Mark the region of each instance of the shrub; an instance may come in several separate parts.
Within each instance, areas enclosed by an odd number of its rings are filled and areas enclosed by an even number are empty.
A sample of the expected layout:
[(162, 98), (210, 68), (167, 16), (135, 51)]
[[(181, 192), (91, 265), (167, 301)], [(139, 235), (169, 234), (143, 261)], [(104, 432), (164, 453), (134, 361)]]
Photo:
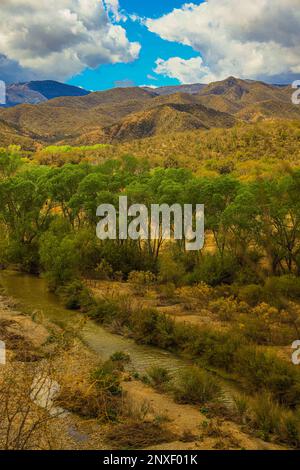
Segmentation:
[(103, 364), (97, 367), (92, 373), (91, 377), (94, 382), (99, 390), (104, 390), (112, 395), (116, 396), (121, 394), (122, 390), (120, 384), (120, 374), (113, 361), (109, 360)]
[(258, 285), (252, 284), (251, 284), (247, 286), (238, 286), (237, 291), (238, 298), (251, 306), (255, 306), (264, 300), (264, 291), (262, 287)]
[(279, 299), (277, 298), (281, 296), (285, 298), (294, 299), (300, 299), (300, 278), (290, 275), (285, 275), (280, 277), (270, 277), (266, 282), (264, 290), (268, 295), (270, 300)]
[(236, 319), (239, 313), (244, 310), (245, 306), (237, 301), (232, 297), (227, 298), (222, 298), (209, 302), (209, 309), (216, 313), (221, 321), (228, 322)]
[(131, 359), (129, 354), (125, 353), (120, 351), (121, 352), (116, 352), (110, 357), (110, 361), (112, 361), (116, 370), (123, 371), (124, 371), (125, 367), (126, 364), (130, 363)]
[(170, 382), (171, 378), (169, 372), (164, 368), (157, 366), (152, 368), (148, 371), (148, 375), (150, 378), (152, 385), (157, 388), (160, 389), (164, 388), (165, 385)]
[(152, 273), (150, 271), (144, 272), (146, 271), (131, 271), (128, 277), (128, 282), (132, 283), (136, 294), (140, 295), (144, 294), (145, 290), (146, 289), (147, 289), (156, 282), (156, 276)]
[(144, 449), (155, 445), (164, 444), (168, 442), (174, 442), (176, 436), (166, 429), (160, 424), (156, 422), (143, 422), (139, 421), (133, 421), (123, 424), (119, 424), (111, 430), (107, 432), (106, 437), (108, 439), (110, 446), (112, 442), (114, 448), (119, 450), (122, 449)]
[(159, 270), (159, 280), (163, 283), (173, 283), (177, 286), (183, 278), (185, 274), (185, 270), (183, 264), (179, 261), (175, 260), (173, 256), (169, 253), (165, 253), (160, 257)]
[(289, 412), (286, 412), (282, 419), (280, 431), (280, 436), (283, 441), (293, 447), (300, 449), (300, 418), (298, 412), (297, 414)]
[(236, 273), (238, 272), (239, 268), (237, 261), (229, 255), (222, 257), (218, 255), (206, 254), (200, 261), (192, 276), (191, 280), (194, 282), (202, 282), (206, 283), (211, 286), (215, 286), (219, 285), (223, 283), (230, 284), (234, 281)]
[(202, 331), (202, 339), (200, 344), (204, 345), (202, 356), (204, 360), (210, 365), (217, 368), (223, 369), (228, 372), (232, 372), (236, 358), (237, 352), (245, 343), (244, 339), (240, 336), (232, 333), (228, 334), (229, 333), (214, 332), (210, 330)]
[(150, 344), (159, 347), (169, 349), (174, 345), (174, 323), (171, 319), (164, 315), (160, 314), (155, 309), (144, 309), (142, 310), (138, 310), (133, 313), (132, 322), (132, 327), (134, 336), (137, 341), (142, 344)]
[(298, 373), (293, 366), (278, 358), (276, 355), (258, 350), (252, 346), (246, 346), (237, 350), (234, 361), (234, 368), (236, 372), (242, 375), (248, 386), (255, 391), (264, 390), (268, 390), (276, 400), (285, 405), (293, 407), (297, 406), (300, 402), (300, 378)]
[(240, 419), (243, 424), (245, 423), (248, 415), (249, 409), (249, 401), (246, 395), (234, 395), (233, 398), (234, 404), (238, 418)]
[(253, 408), (253, 414), (252, 423), (255, 428), (259, 431), (259, 433), (264, 440), (269, 440), (271, 434), (278, 433), (280, 426), (281, 415), (281, 411), (279, 405), (273, 401), (270, 394), (260, 394), (255, 401)]
[(129, 354), (125, 353), (121, 351), (119, 352), (115, 352), (110, 358), (111, 361), (116, 362), (122, 362), (127, 363), (131, 361)]
[(286, 318), (285, 312), (279, 311), (276, 308), (264, 303), (258, 305), (246, 316), (245, 316), (241, 325), (243, 333), (248, 339), (260, 345), (287, 345), (293, 340), (294, 336), (292, 325), (288, 325), (288, 318)]
[(102, 259), (100, 263), (97, 266), (95, 270), (98, 279), (103, 280), (107, 280), (111, 279), (113, 274), (113, 270), (110, 264), (104, 259)]
[(181, 287), (176, 290), (176, 293), (185, 304), (190, 303), (192, 304), (192, 301), (198, 305), (203, 306), (207, 304), (209, 300), (213, 299), (215, 295), (213, 289), (206, 284), (201, 282), (192, 286), (187, 286)]
[(88, 313), (89, 317), (99, 323), (111, 323), (116, 316), (118, 315), (119, 311), (119, 307), (115, 301), (108, 299), (102, 299), (104, 300), (99, 300), (95, 306)]
[(149, 271), (131, 271), (128, 277), (128, 282), (132, 282), (135, 285), (143, 286), (147, 286), (151, 285), (155, 283), (156, 279), (155, 275)]
[(168, 283), (159, 286), (159, 291), (160, 299), (163, 300), (173, 300), (175, 296), (175, 292), (176, 288), (174, 283)]
[(220, 387), (214, 378), (213, 378), (206, 372), (194, 366), (193, 366), (183, 370), (179, 373), (178, 382), (175, 387), (175, 397), (177, 401), (181, 403), (204, 404), (210, 401), (219, 399), (221, 395), (221, 391)]
[(71, 310), (77, 310), (81, 309), (81, 310), (86, 312), (95, 305), (95, 301), (86, 287), (82, 284), (80, 280), (75, 280), (57, 289), (57, 293), (63, 300), (65, 307)]

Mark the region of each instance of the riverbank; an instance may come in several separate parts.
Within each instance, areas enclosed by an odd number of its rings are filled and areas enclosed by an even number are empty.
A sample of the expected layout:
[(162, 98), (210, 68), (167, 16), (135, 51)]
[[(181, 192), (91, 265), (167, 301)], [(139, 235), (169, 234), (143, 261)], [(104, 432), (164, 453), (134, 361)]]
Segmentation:
[[(209, 417), (199, 412), (199, 408), (195, 406), (178, 404), (167, 394), (159, 393), (148, 386), (130, 378), (126, 373), (122, 382), (124, 393), (122, 400), (126, 413), (118, 424), (109, 423), (99, 424), (96, 419), (89, 420), (83, 419), (70, 412), (66, 416), (50, 420), (49, 429), (59, 429), (60, 442), (54, 444), (57, 448), (84, 449), (99, 449), (122, 448), (133, 444), (124, 440), (124, 435), (129, 437), (128, 425), (137, 421), (149, 424), (154, 423), (162, 423), (162, 440), (165, 433), (168, 437), (167, 442), (162, 441), (161, 444), (152, 444), (153, 436), (147, 436), (152, 445), (147, 446), (147, 439), (143, 441), (143, 448), (180, 449), (210, 449), (214, 448), (231, 449), (268, 449), (279, 448), (274, 444), (266, 443), (252, 436), (248, 436), (238, 425), (223, 418)], [(1, 297), (0, 304), (0, 320), (14, 322), (8, 326), (20, 335), (17, 341), (21, 345), (22, 341), (30, 343), (35, 353), (40, 355), (37, 361), (45, 360), (53, 348), (57, 347), (57, 340), (53, 341), (54, 332), (59, 337), (62, 332), (60, 328), (50, 322), (41, 323), (21, 313), (13, 302)], [(73, 343), (71, 348), (65, 351), (61, 351), (57, 358), (48, 362), (54, 370), (55, 379), (59, 382), (69, 381), (72, 376), (72, 383), (75, 388), (86, 380), (86, 372), (99, 361), (99, 356), (89, 350), (78, 340)], [(22, 362), (14, 359), (9, 349), (8, 354), (12, 361), (14, 368), (18, 369)], [(123, 436), (119, 441), (112, 437), (116, 431)], [(140, 433), (145, 433), (142, 427)]]

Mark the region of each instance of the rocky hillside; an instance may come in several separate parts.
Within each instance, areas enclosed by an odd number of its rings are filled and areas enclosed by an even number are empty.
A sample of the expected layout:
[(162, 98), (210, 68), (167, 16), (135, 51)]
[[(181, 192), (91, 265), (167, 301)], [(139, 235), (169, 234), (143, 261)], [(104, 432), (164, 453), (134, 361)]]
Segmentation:
[[(288, 87), (280, 87), (259, 82), (230, 78), (207, 85), (190, 85), (179, 87), (167, 87), (157, 90), (136, 87), (128, 88), (117, 88), (101, 92), (90, 93), (67, 85), (61, 85), (60, 92), (66, 95), (53, 98), (60, 86), (52, 88), (51, 82), (30, 82), (30, 104), (24, 104), (0, 110), (1, 125), (0, 130), (0, 139), (3, 145), (17, 133), (18, 141), (32, 139), (43, 144), (60, 143), (78, 144), (83, 142), (86, 144), (122, 142), (169, 133), (182, 132), (190, 130), (231, 127), (238, 122), (255, 122), (260, 120), (281, 119), (300, 120), (300, 108), (291, 103), (292, 90)], [(24, 89), (28, 90), (28, 85), (24, 85)], [(40, 100), (40, 104), (31, 104)]]

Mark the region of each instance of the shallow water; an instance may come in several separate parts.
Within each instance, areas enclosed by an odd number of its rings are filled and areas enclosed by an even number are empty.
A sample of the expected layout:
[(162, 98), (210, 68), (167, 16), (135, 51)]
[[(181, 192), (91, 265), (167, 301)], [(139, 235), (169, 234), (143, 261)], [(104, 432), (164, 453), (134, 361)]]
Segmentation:
[[(187, 365), (187, 361), (178, 358), (174, 355), (154, 347), (145, 346), (136, 344), (133, 340), (111, 333), (91, 320), (88, 320), (83, 327), (80, 334), (84, 342), (90, 349), (99, 354), (99, 358), (106, 360), (117, 351), (122, 351), (130, 355), (131, 361), (131, 367), (139, 373), (144, 373), (150, 368), (154, 366), (159, 366), (165, 368), (171, 373)], [(40, 312), (47, 319), (62, 326), (67, 326), (79, 322), (83, 317), (80, 313), (66, 310), (59, 302), (56, 296), (48, 292), (45, 280), (37, 277), (9, 271), (0, 272), (0, 284), (4, 287), (7, 294), (18, 301), (27, 312)]]

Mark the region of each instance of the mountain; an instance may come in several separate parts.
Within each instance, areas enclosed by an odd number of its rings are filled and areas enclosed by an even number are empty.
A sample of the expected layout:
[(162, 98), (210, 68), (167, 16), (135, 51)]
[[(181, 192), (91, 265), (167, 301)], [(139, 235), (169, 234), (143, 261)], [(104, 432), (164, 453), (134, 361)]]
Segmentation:
[(39, 140), (50, 143), (54, 143), (63, 140), (69, 141), (78, 137), (81, 135), (96, 131), (115, 123), (130, 113), (143, 109), (148, 100), (151, 100), (155, 95), (139, 88), (117, 88), (109, 91), (92, 93), (85, 96), (77, 97), (62, 97), (51, 100), (35, 105), (24, 104), (19, 106), (0, 110), (0, 117), (10, 125), (16, 125), (26, 133), (30, 132), (35, 134)]
[(192, 84), (190, 85), (166, 86), (154, 88), (148, 87), (144, 87), (142, 88), (148, 91), (153, 91), (158, 95), (169, 95), (179, 93), (185, 93), (193, 95), (198, 93), (205, 85), (203, 84)]
[[(245, 80), (230, 78), (204, 86), (196, 84), (192, 93), (191, 85), (187, 85), (189, 92), (182, 93), (185, 87), (171, 87), (174, 92), (160, 93), (156, 90), (137, 87), (125, 88), (116, 88), (101, 92), (89, 93), (81, 90), (74, 96), (60, 96), (49, 100), (55, 90), (63, 92), (64, 88), (52, 88), (44, 82), (32, 82), (36, 85), (30, 85), (31, 101), (41, 99), (40, 104), (23, 104), (13, 107), (0, 109), (0, 117), (2, 124), (0, 128), (0, 142), (12, 141), (12, 136), (17, 135), (19, 140), (24, 137), (27, 146), (33, 141), (45, 144), (89, 144), (125, 141), (189, 130), (232, 127), (236, 122), (255, 122), (259, 120), (290, 119), (288, 120), (300, 120), (300, 106), (296, 106), (291, 103), (292, 89), (287, 86), (275, 86), (256, 81)], [(71, 86), (70, 93), (77, 93)], [(30, 88), (26, 85), (27, 93)]]
[[(274, 107), (274, 113), (267, 112), (265, 116), (262, 111), (262, 116), (269, 117), (286, 117), (286, 113), (281, 114), (280, 109), (280, 104), (291, 104), (291, 89), (287, 86), (280, 87), (264, 83), (259, 81), (243, 80), (232, 77), (230, 77), (225, 80), (212, 83), (201, 89), (197, 95), (197, 100), (203, 104), (216, 110), (233, 114), (238, 114), (243, 117), (242, 110), (248, 107), (259, 106), (264, 102), (269, 102), (278, 103)], [(244, 113), (245, 118), (248, 113)], [(249, 116), (251, 117), (251, 112)]]
[(170, 103), (162, 104), (154, 106), (153, 102), (151, 108), (141, 112), (131, 114), (118, 123), (109, 127), (104, 130), (109, 142), (134, 140), (161, 134), (179, 132), (196, 129), (209, 129), (213, 127), (232, 127), (235, 123), (235, 119), (230, 115), (206, 108), (205, 106), (198, 104)]
[(36, 148), (36, 143), (35, 136), (28, 134), (22, 130), (17, 126), (9, 124), (4, 121), (0, 118), (0, 147), (7, 147), (11, 145), (17, 145), (21, 146), (25, 150), (31, 150)]
[(62, 96), (87, 96), (90, 92), (81, 88), (49, 80), (44, 81), (33, 81), (25, 83), (21, 83), (8, 85), (6, 90), (7, 100), (5, 107), (12, 107), (17, 105), (26, 103), (29, 104), (37, 104)]

